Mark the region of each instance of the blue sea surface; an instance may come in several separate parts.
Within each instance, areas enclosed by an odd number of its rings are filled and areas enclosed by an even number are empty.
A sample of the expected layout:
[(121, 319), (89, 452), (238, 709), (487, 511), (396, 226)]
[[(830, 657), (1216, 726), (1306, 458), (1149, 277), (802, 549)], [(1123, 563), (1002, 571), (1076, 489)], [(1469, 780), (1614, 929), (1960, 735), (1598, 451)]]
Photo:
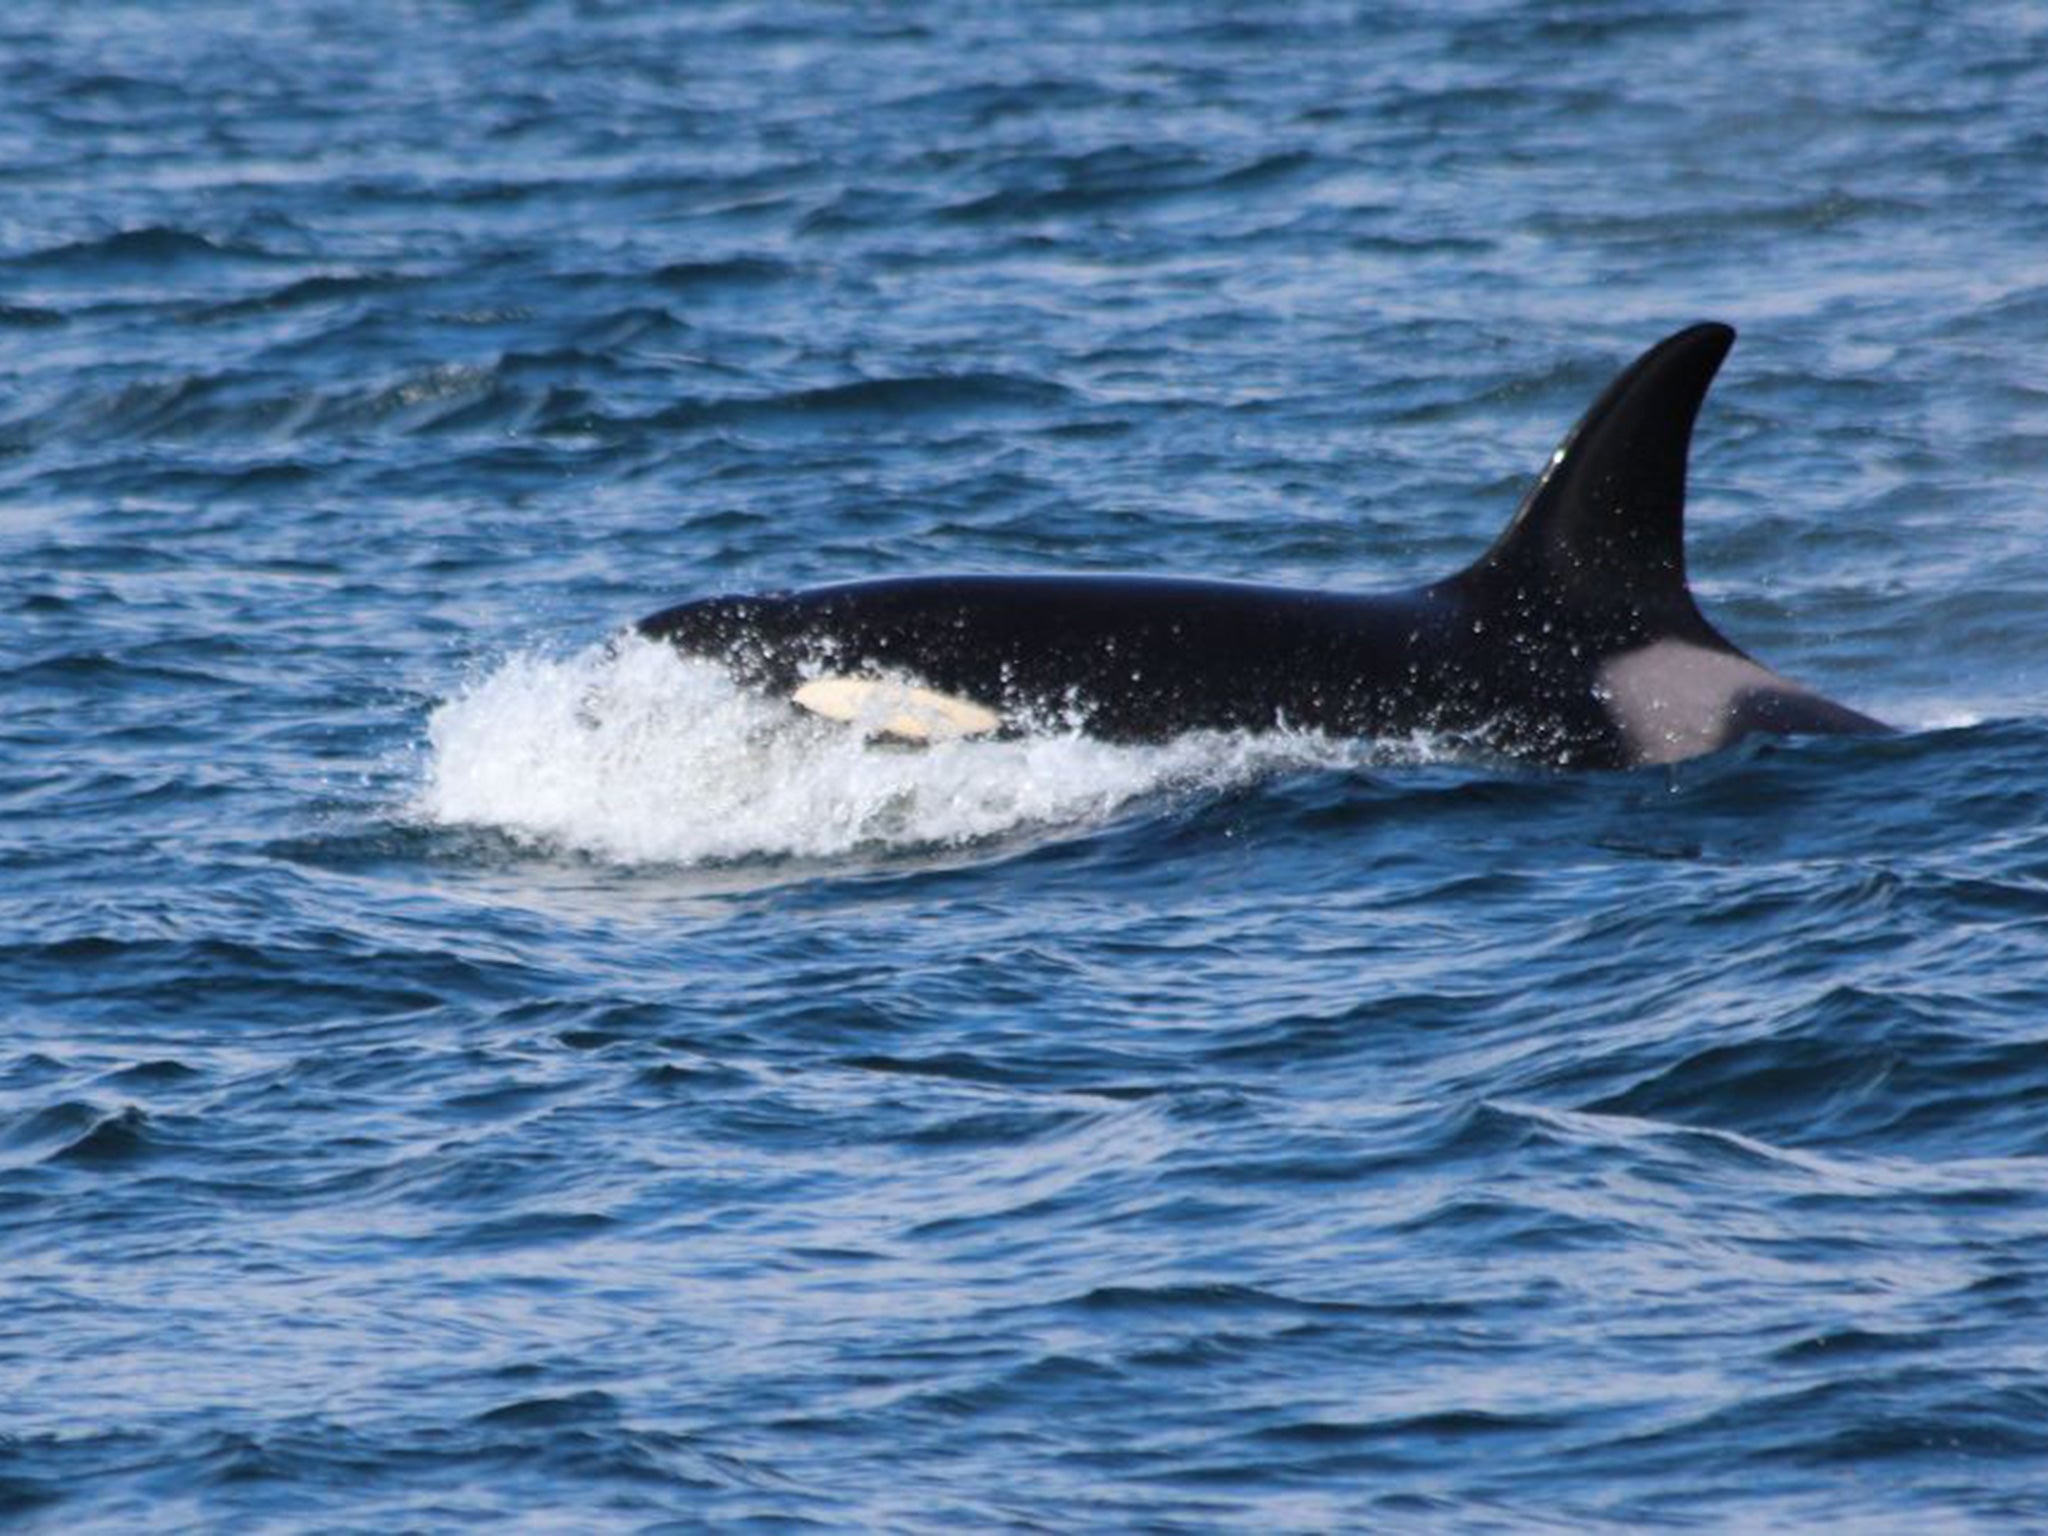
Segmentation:
[[(432, 3), (10, 3), (0, 14), (0, 1523), (23, 1532), (787, 1529), (1953, 1532), (2048, 1529), (2048, 8), (2018, 0), (1463, 0), (1437, 5)], [(1701, 317), (1742, 328), (1695, 443), (1689, 564), (1704, 607), (1740, 645), (1901, 734), (1749, 744), (1677, 767), (1575, 775), (1470, 758), (1438, 742), (1201, 735), (1141, 748), (1059, 734), (888, 751), (744, 692), (713, 667), (615, 637), (634, 617), (693, 596), (891, 573), (1145, 570), (1367, 590), (1440, 577), (1484, 549), (1572, 419), (1638, 349)]]

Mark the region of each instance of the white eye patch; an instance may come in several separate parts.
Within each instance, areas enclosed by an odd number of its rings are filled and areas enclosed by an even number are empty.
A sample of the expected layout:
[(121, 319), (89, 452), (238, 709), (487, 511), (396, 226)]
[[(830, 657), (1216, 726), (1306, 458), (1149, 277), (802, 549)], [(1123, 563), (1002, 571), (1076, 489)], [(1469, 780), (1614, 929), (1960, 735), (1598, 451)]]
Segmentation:
[(905, 683), (848, 676), (826, 676), (806, 682), (791, 696), (793, 703), (825, 718), (857, 726), (867, 735), (908, 742), (923, 743), (992, 733), (1002, 725), (998, 713), (973, 701)]

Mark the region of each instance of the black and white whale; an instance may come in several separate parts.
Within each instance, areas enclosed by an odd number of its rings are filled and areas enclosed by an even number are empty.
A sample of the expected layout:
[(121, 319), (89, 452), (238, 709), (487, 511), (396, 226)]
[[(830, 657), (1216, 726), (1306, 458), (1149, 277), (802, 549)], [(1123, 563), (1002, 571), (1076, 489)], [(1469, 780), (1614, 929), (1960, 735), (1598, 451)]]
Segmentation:
[(908, 738), (1066, 722), (1110, 741), (1154, 741), (1192, 730), (1302, 730), (1365, 737), (1431, 733), (1537, 763), (1588, 769), (1666, 763), (1721, 749), (1753, 733), (1876, 733), (1888, 727), (1765, 668), (1725, 638), (1703, 617), (1688, 587), (1682, 541), (1687, 459), (1696, 415), (1735, 332), (1709, 322), (1667, 337), (1622, 372), (1571, 430), (1494, 545), (1467, 569), (1417, 589), (1366, 596), (1198, 579), (1063, 575), (910, 577), (687, 602), (642, 619), (639, 633), (728, 665), (746, 684), (777, 692), (820, 712)]

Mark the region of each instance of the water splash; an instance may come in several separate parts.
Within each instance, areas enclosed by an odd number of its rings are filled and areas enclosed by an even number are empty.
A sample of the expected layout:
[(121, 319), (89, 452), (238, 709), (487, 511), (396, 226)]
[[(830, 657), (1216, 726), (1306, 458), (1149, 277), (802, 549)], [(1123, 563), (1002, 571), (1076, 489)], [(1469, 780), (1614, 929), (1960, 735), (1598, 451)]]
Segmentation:
[(1288, 769), (1363, 766), (1386, 759), (1386, 749), (1314, 735), (1191, 734), (1159, 746), (1112, 745), (1066, 730), (1006, 740), (953, 740), (918, 749), (871, 745), (856, 732), (738, 687), (722, 668), (632, 636), (564, 659), (520, 653), (437, 709), (430, 719), (428, 767), (413, 812), (431, 825), (491, 827), (523, 843), (630, 863), (699, 863), (777, 856), (830, 857), (862, 850), (961, 845), (1022, 830), (1097, 824), (1146, 796), (1227, 789)]

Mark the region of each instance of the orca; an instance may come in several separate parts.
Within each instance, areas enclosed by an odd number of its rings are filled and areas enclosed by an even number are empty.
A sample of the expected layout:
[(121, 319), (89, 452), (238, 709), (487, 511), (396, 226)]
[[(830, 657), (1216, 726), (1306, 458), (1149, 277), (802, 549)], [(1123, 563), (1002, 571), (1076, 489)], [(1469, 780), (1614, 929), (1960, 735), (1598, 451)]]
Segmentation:
[(1699, 323), (1667, 337), (1622, 371), (1566, 436), (1496, 542), (1467, 569), (1415, 589), (1361, 596), (1248, 583), (1131, 575), (911, 576), (687, 602), (641, 619), (639, 634), (727, 665), (741, 681), (902, 739), (1065, 725), (1114, 742), (1152, 742), (1190, 731), (1309, 731), (1349, 737), (1432, 736), (1545, 766), (1600, 769), (1665, 764), (1720, 750), (1754, 733), (1877, 733), (1891, 728), (1767, 669), (1725, 638), (1700, 612), (1686, 580), (1683, 531), (1687, 463), (1695, 417), (1736, 333), (1723, 323)]

